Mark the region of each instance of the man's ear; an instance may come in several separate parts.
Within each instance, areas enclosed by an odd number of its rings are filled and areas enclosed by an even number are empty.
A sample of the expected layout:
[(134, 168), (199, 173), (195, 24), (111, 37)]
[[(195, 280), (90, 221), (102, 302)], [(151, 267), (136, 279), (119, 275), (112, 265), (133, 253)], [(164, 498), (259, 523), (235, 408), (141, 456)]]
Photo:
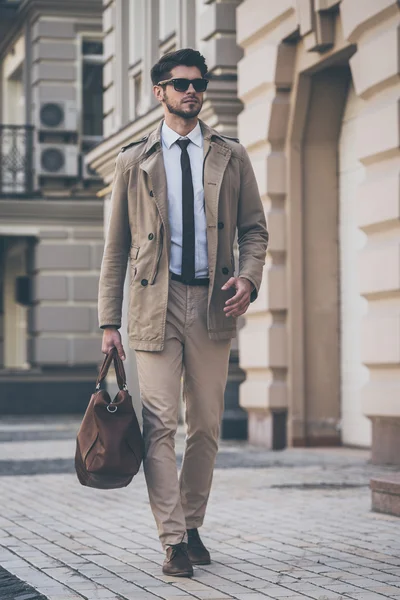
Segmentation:
[(159, 102), (162, 102), (163, 96), (163, 90), (160, 86), (154, 85), (153, 88), (153, 93), (156, 98)]

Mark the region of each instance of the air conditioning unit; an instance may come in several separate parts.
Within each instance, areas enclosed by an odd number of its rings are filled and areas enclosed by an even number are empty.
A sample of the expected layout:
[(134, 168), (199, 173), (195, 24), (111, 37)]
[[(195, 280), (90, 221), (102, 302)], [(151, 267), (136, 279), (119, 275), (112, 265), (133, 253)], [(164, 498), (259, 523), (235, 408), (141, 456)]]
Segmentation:
[(88, 180), (95, 181), (93, 180), (101, 181), (101, 177), (95, 170), (90, 168), (85, 162), (85, 155), (81, 155), (81, 169), (82, 179), (85, 181), (90, 181)]
[(66, 132), (73, 132), (78, 130), (78, 112), (76, 102), (71, 100), (58, 100), (56, 101), (41, 101), (39, 104), (39, 116), (38, 114), (39, 125), (38, 129), (41, 131)]
[(78, 177), (78, 146), (62, 144), (39, 144), (37, 148), (36, 159), (36, 175), (43, 177)]

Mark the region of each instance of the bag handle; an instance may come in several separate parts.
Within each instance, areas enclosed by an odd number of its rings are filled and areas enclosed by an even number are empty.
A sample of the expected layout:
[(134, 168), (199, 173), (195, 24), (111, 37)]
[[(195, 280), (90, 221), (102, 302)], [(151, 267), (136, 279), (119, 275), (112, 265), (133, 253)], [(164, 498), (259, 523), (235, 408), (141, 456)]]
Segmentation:
[(107, 375), (111, 364), (114, 360), (114, 365), (116, 376), (118, 386), (120, 390), (127, 390), (126, 377), (125, 370), (121, 359), (118, 354), (117, 350), (114, 346), (105, 356), (96, 382), (96, 390), (100, 389), (101, 384)]

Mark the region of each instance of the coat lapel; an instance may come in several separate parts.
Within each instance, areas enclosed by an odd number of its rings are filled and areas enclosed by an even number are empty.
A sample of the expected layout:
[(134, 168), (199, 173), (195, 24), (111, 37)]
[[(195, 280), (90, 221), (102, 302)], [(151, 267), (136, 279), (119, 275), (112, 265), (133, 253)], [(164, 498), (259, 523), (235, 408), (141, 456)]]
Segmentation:
[[(225, 171), (231, 156), (231, 149), (218, 134), (200, 120), (204, 141), (203, 147), (204, 151), (203, 180), (207, 226), (208, 254), (210, 266), (215, 264), (217, 253), (218, 233), (218, 205), (221, 186)], [(158, 128), (150, 134), (145, 151), (146, 157), (140, 165), (141, 169), (146, 172), (151, 182), (154, 200), (157, 206), (166, 234), (166, 238), (170, 247), (170, 231), (168, 213), (168, 206), (167, 183), (161, 145), (161, 122)]]
[(159, 146), (155, 151), (148, 156), (140, 165), (141, 169), (146, 172), (151, 182), (151, 187), (153, 194), (153, 198), (157, 206), (166, 233), (166, 237), (169, 245), (170, 236), (170, 232), (168, 214), (168, 207), (167, 184), (162, 150)]
[(231, 150), (228, 145), (219, 138), (217, 142), (213, 140), (209, 128), (203, 126), (204, 140), (204, 177), (203, 179), (207, 225), (208, 257), (210, 267), (215, 265), (217, 255), (218, 235), (218, 209), (219, 199), (222, 182), (226, 168), (231, 156)]

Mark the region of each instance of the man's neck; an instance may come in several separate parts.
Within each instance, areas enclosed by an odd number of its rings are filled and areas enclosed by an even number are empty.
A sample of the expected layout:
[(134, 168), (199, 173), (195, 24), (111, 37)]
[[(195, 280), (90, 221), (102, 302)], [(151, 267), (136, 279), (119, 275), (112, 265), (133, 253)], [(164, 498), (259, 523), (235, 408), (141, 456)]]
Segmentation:
[(197, 126), (198, 120), (197, 116), (191, 119), (184, 119), (175, 115), (168, 113), (165, 117), (165, 123), (174, 131), (184, 138), (186, 136)]

